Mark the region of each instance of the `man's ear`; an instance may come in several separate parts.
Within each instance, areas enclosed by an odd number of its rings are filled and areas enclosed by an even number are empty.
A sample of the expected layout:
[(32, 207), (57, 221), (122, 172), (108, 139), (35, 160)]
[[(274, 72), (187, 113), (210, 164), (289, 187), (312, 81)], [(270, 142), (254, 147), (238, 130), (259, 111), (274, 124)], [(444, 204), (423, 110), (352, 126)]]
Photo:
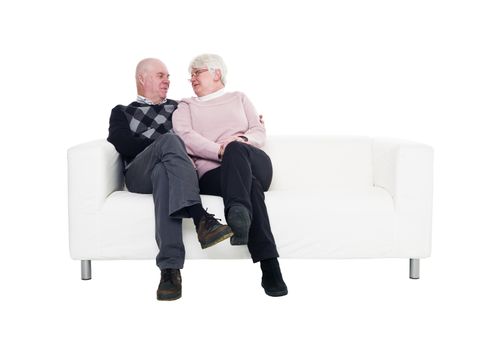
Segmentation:
[(143, 74), (139, 74), (138, 77), (138, 81), (143, 87), (144, 85), (144, 80), (145, 82), (144, 77), (144, 75)]

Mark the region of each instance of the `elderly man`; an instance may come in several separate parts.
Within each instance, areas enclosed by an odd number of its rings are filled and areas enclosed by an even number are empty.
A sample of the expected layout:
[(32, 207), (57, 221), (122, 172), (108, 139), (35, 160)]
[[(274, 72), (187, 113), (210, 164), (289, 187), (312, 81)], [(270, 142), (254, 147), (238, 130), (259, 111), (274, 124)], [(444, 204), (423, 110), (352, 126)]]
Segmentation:
[(174, 300), (181, 297), (181, 279), (180, 270), (184, 267), (185, 251), (182, 239), (182, 218), (192, 218), (196, 227), (198, 238), (202, 248), (207, 248), (233, 235), (230, 227), (219, 223), (213, 214), (207, 213), (201, 205), (197, 174), (194, 166), (187, 154), (182, 140), (172, 132), (172, 113), (177, 107), (177, 102), (166, 98), (170, 83), (168, 71), (164, 63), (157, 59), (148, 58), (139, 62), (136, 69), (137, 100), (127, 106), (118, 105), (111, 111), (108, 141), (112, 143), (121, 155), (125, 166), (125, 182), (129, 191), (139, 193), (152, 193), (155, 207), (155, 235), (159, 250), (156, 262), (161, 271), (161, 278), (157, 293), (157, 300)]

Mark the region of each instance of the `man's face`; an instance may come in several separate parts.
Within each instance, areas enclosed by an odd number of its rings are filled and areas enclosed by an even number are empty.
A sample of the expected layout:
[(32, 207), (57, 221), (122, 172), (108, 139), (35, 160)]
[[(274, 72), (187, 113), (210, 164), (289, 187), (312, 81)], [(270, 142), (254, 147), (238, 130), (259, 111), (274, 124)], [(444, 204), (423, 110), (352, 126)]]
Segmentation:
[(147, 68), (144, 73), (143, 79), (144, 93), (144, 97), (149, 99), (155, 103), (160, 103), (166, 98), (168, 89), (170, 85), (169, 74), (167, 69), (163, 63), (159, 62), (152, 62)]

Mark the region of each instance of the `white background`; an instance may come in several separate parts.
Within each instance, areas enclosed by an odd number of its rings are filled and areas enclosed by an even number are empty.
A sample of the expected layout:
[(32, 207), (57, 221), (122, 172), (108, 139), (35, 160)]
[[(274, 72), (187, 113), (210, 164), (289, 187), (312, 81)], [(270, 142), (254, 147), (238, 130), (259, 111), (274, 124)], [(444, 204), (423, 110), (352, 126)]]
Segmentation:
[[(0, 5), (1, 149), (2, 213), (0, 243), (0, 288), (1, 348), (149, 349), (158, 348), (197, 349), (304, 349), (401, 349), (456, 348), (500, 349), (500, 301), (500, 174), (501, 12), (497, 1), (299, 1), (143, 1), (135, 3), (95, 1), (28, 1), (4, 2)], [(247, 261), (187, 261), (183, 273), (183, 299), (162, 304), (154, 299), (159, 273), (153, 261), (94, 262), (93, 281), (79, 281), (79, 263), (69, 258), (67, 231), (66, 149), (76, 144), (106, 137), (110, 110), (114, 105), (130, 103), (135, 97), (134, 68), (139, 59), (151, 56), (165, 60), (171, 74), (170, 98), (178, 99), (193, 94), (186, 80), (188, 60), (203, 51), (221, 54), (229, 66), (228, 90), (244, 90), (264, 116), (269, 134), (321, 134), (391, 136), (427, 143), (435, 148), (435, 172), (433, 256), (421, 262), (421, 280), (409, 280), (407, 260), (282, 260), (282, 268), (291, 293), (285, 298), (268, 298), (261, 290), (259, 267)]]

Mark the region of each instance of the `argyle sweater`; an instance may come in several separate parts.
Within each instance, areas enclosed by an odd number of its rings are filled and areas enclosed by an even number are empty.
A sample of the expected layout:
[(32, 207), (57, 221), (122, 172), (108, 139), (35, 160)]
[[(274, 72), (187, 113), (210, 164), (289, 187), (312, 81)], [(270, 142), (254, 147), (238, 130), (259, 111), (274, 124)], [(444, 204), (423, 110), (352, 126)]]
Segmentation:
[(137, 102), (133, 102), (127, 106), (119, 105), (112, 109), (109, 125), (109, 134), (107, 140), (114, 145), (115, 149), (120, 153), (126, 165), (130, 162), (159, 136), (168, 132), (172, 129), (172, 114), (177, 107), (177, 102), (169, 99), (164, 103), (156, 105), (150, 105)]

